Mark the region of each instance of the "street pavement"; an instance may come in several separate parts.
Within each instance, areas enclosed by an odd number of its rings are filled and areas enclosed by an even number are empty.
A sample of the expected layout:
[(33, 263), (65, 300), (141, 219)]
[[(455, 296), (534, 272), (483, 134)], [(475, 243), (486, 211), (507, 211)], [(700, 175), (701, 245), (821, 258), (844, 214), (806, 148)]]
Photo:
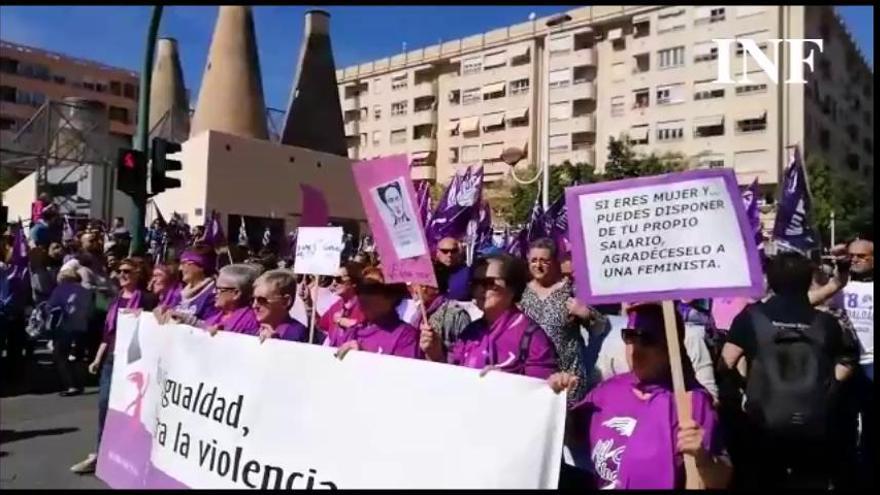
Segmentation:
[(15, 373), (5, 365), (0, 379), (0, 490), (13, 489), (107, 489), (106, 485), (93, 475), (76, 475), (68, 469), (95, 449), (97, 426), (97, 393), (96, 380), (92, 378), (83, 395), (72, 397), (61, 397), (57, 394), (60, 385), (48, 351), (41, 349), (36, 352), (35, 361), (16, 369), (25, 373)]

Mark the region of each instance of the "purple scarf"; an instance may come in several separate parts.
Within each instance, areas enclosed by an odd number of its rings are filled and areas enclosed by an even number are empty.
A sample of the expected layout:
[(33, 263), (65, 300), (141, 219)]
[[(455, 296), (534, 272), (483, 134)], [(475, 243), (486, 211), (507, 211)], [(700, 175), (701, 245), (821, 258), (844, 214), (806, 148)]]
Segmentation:
[[(118, 314), (123, 297), (120, 295), (110, 304), (105, 321), (104, 332), (105, 336), (115, 334)], [(136, 289), (128, 300), (124, 309), (128, 309), (139, 308), (141, 299), (142, 292), (140, 289)]]
[(255, 335), (259, 334), (259, 324), (251, 307), (247, 306), (242, 306), (228, 313), (218, 311), (205, 320), (205, 325), (216, 325), (220, 326), (221, 330), (237, 333), (241, 333)]

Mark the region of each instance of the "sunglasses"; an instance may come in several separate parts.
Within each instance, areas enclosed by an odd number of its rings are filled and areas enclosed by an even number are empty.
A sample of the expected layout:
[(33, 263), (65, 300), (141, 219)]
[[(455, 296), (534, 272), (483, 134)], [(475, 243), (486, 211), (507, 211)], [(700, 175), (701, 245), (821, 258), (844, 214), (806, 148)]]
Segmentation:
[(443, 254), (455, 254), (459, 252), (459, 250), (458, 248), (446, 249), (442, 249), (438, 249), (438, 251)]
[(336, 276), (331, 278), (331, 281), (336, 284), (343, 284), (350, 283), (351, 279), (348, 277)]
[(125, 268), (116, 269), (119, 274), (122, 274), (129, 275), (133, 273), (133, 270), (131, 269)]
[(633, 344), (638, 343), (647, 346), (658, 346), (662, 345), (662, 342), (655, 333), (646, 332), (640, 329), (628, 328), (622, 328), (621, 333), (622, 339), (625, 344)]
[(253, 298), (254, 304), (260, 306), (267, 306), (273, 302), (282, 300), (283, 298), (279, 297), (271, 298), (272, 299), (262, 296), (257, 296)]

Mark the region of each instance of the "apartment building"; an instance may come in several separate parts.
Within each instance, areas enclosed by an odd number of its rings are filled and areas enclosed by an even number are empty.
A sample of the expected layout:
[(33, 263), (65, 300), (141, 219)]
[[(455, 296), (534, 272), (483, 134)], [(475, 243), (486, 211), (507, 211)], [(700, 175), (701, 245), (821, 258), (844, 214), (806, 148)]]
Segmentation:
[(48, 100), (59, 101), (66, 97), (80, 97), (101, 102), (105, 106), (109, 121), (111, 134), (121, 139), (130, 141), (135, 129), (139, 77), (138, 73), (27, 46), (0, 41), (0, 131), (11, 134), (23, 127), (39, 108)]
[[(757, 177), (769, 193), (778, 182), (790, 146), (800, 143), (806, 156), (823, 152), (834, 166), (856, 178), (873, 176), (873, 76), (836, 13), (829, 6), (598, 6), (581, 8), (339, 70), (337, 74), (351, 158), (369, 158), (406, 152), (411, 157), (413, 178), (444, 181), (465, 165), (483, 163), (488, 181), (502, 180), (511, 170), (499, 157), (505, 147), (525, 148), (526, 156), (520, 165), (536, 163), (588, 162), (604, 170), (608, 137), (628, 136), (640, 153), (680, 152), (692, 167), (733, 167), (742, 185)], [(739, 47), (730, 62), (736, 84), (716, 84), (718, 52), (713, 38), (753, 38), (772, 61), (776, 51), (771, 39), (824, 38), (823, 53), (814, 52), (815, 72), (807, 72), (807, 85), (781, 84), (787, 77), (790, 52), (783, 45), (780, 84), (773, 84), (750, 55), (747, 59), (747, 83), (741, 81), (744, 53)]]

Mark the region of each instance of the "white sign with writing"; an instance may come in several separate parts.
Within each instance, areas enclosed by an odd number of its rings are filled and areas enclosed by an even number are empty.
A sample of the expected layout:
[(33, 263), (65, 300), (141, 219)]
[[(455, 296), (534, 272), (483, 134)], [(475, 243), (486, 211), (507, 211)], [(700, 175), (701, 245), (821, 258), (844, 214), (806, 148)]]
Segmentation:
[[(151, 312), (137, 318), (119, 317), (109, 410), (99, 458), (98, 475), (113, 488), (316, 489), (421, 489), (502, 488), (555, 489), (558, 483), (565, 419), (566, 394), (554, 394), (545, 381), (501, 372), (479, 377), (479, 370), (392, 356), (353, 351), (340, 361), (333, 348), (271, 339), (261, 344), (258, 337), (223, 331), (213, 337), (203, 330), (179, 324), (159, 329)], [(134, 342), (144, 351), (135, 362), (122, 358)]]
[(855, 282), (851, 281), (844, 287), (844, 305), (848, 315), (856, 330), (861, 348), (861, 364), (873, 363), (874, 326), (873, 311), (873, 304), (874, 286), (873, 282)]
[(341, 254), (344, 247), (342, 227), (298, 227), (294, 272), (300, 274), (327, 275), (331, 276), (336, 275), (340, 266)]

